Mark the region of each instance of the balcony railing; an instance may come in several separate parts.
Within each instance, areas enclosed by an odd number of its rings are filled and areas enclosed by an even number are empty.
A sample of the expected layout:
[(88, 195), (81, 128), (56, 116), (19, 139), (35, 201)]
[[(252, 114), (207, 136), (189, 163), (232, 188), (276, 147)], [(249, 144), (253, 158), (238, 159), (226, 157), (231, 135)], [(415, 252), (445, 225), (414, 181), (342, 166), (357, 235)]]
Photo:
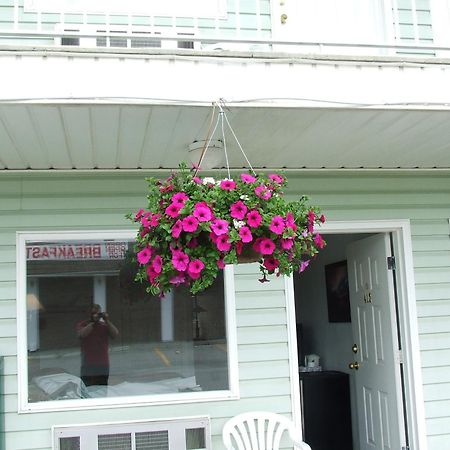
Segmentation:
[(416, 56), (433, 58), (450, 56), (450, 0), (347, 0), (343, 2), (330, 0), (296, 1), (298, 8), (284, 11), (282, 3), (287, 5), (289, 1), (250, 0), (130, 0), (126, 2), (115, 0), (0, 0), (0, 48), (22, 47), (45, 48), (51, 47), (62, 48), (74, 47), (106, 49), (149, 49), (153, 48), (206, 51), (225, 50), (259, 52), (274, 52), (382, 56)]

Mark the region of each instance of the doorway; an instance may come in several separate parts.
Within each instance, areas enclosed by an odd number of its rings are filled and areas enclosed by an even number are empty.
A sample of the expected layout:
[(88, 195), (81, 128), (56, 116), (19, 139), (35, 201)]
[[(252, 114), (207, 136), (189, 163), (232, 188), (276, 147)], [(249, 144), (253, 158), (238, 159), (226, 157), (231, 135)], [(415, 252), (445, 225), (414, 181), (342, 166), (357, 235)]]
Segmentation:
[[(390, 232), (333, 234), (326, 236), (327, 246), (306, 272), (294, 278), (298, 351), (304, 434), (304, 439), (316, 450), (331, 448), (338, 450), (358, 450), (390, 448), (401, 448), (417, 440), (417, 436), (410, 437), (404, 418), (408, 416), (407, 384), (412, 380), (405, 380), (405, 361), (401, 359), (404, 334), (399, 327), (403, 309), (398, 307), (398, 298), (396, 274), (393, 267), (387, 268), (388, 259), (395, 247), (395, 235)], [(324, 434), (324, 427), (330, 431)]]

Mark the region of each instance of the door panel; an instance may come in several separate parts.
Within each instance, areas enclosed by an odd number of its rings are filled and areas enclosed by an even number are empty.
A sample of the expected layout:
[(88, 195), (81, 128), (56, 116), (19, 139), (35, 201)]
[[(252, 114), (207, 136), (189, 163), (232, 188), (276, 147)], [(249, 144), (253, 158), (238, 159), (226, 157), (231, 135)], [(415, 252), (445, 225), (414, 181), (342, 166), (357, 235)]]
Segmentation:
[(389, 235), (379, 234), (350, 244), (347, 249), (347, 255), (349, 274), (349, 286), (353, 334), (359, 349), (355, 356), (355, 361), (359, 363), (359, 368), (352, 371), (355, 380), (360, 436), (360, 450), (384, 450), (401, 448), (404, 443), (403, 411), (401, 401), (401, 383), (399, 366), (395, 358), (398, 348), (396, 323), (394, 285), (391, 271), (387, 267), (387, 258), (390, 254)]

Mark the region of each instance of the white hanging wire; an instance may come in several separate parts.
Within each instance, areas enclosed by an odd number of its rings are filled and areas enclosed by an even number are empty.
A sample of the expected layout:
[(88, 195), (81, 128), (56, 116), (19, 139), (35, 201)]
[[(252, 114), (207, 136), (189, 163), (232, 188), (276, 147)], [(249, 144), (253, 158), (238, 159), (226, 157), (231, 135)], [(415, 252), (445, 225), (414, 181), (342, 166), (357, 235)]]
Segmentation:
[[(213, 137), (219, 123), (220, 117), (220, 115), (218, 115), (213, 131), (209, 134), (209, 137), (207, 137), (206, 143), (201, 155), (195, 175), (196, 175), (201, 166), (201, 162), (202, 163), (207, 151), (209, 148), (210, 143)], [(214, 118), (214, 114), (216, 106), (215, 102), (214, 105), (212, 115), (212, 119)]]
[(216, 107), (220, 108), (219, 109), (219, 113), (217, 117), (216, 123), (211, 133), (208, 132), (208, 136), (204, 147), (197, 167), (195, 173), (194, 177), (200, 168), (210, 144), (220, 121), (221, 123), (222, 143), (223, 143), (227, 171), (229, 180), (231, 179), (231, 175), (230, 171), (228, 155), (226, 144), (225, 130), (224, 123), (224, 119), (236, 142), (250, 169), (253, 174), (256, 175), (256, 173), (252, 166), (239, 141), (230, 123), (224, 110), (224, 108), (228, 109), (225, 100), (221, 98), (218, 102), (213, 102), (213, 108), (211, 117), (210, 130), (213, 122)]
[(224, 112), (224, 116), (229, 128), (235, 139), (250, 169), (255, 176), (256, 174), (256, 173), (253, 168), (244, 151), (234, 131), (231, 126), (225, 113)]
[(224, 151), (226, 162), (227, 171), (228, 175), (228, 179), (231, 179), (228, 156), (226, 144), (226, 141), (224, 129), (224, 119), (225, 113), (223, 110), (222, 106), (219, 104), (218, 106), (220, 110), (219, 115), (221, 118), (221, 127), (224, 150)]

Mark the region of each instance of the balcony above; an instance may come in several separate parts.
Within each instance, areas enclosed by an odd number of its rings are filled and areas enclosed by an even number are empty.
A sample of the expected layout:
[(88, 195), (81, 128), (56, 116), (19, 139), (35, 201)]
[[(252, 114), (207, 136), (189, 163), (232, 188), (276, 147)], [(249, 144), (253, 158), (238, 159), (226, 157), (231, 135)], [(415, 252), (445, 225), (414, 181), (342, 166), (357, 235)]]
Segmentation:
[[(450, 168), (450, 92), (448, 88), (450, 60), (446, 58), (449, 47), (443, 46), (446, 16), (442, 12), (439, 23), (433, 0), (373, 1), (369, 10), (357, 9), (360, 21), (353, 36), (350, 27), (334, 27), (339, 36), (324, 35), (328, 40), (321, 40), (313, 25), (298, 11), (289, 11), (287, 23), (279, 23), (281, 3), (264, 0), (210, 3), (209, 17), (188, 18), (140, 15), (71, 10), (52, 12), (53, 0), (0, 1), (0, 16), (6, 17), (0, 32), (0, 66), (9, 68), (2, 72), (0, 88), (0, 166), (4, 173), (17, 170), (144, 169), (172, 168), (187, 157), (187, 149), (192, 142), (205, 139), (211, 103), (223, 97), (230, 108), (229, 119), (252, 163), (258, 168), (401, 169)], [(329, 25), (329, 15), (323, 17), (324, 7), (343, 3), (321, 0), (315, 10), (303, 11)], [(302, 23), (310, 32), (310, 40), (297, 39), (284, 25)], [(231, 167), (245, 166), (234, 143), (230, 140)], [(356, 18), (350, 7), (335, 18), (343, 25)], [(60, 0), (60, 5), (79, 4), (86, 8), (93, 2)], [(110, 2), (118, 8), (125, 3), (144, 8), (147, 2)], [(413, 37), (406, 39), (405, 22), (412, 20)], [(349, 0), (346, 4), (356, 6), (361, 1)]]

